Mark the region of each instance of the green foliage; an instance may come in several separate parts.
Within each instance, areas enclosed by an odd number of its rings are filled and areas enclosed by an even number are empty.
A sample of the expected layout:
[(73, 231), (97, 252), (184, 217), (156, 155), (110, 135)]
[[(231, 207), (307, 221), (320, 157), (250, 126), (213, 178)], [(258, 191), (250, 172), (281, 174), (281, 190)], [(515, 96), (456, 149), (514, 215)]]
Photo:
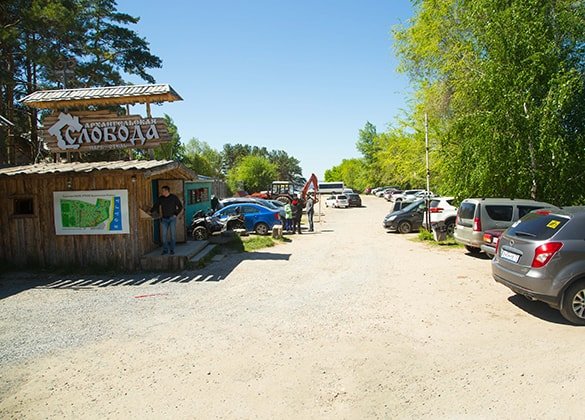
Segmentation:
[(258, 236), (254, 235), (254, 236), (243, 238), (242, 237), (243, 249), (244, 252), (249, 252), (264, 248), (271, 247), (275, 246), (276, 242), (271, 236)]
[[(38, 116), (37, 111), (26, 108), (18, 101), (24, 96), (42, 88), (47, 89), (62, 87), (91, 87), (123, 84), (123, 74), (134, 74), (149, 82), (155, 81), (147, 72), (148, 69), (161, 67), (161, 60), (150, 53), (148, 43), (129, 28), (139, 19), (118, 11), (115, 0), (5, 0), (0, 3), (0, 54), (2, 61), (0, 68), (0, 113), (15, 123), (16, 148), (32, 162), (41, 150), (36, 128)], [(14, 151), (8, 156), (6, 138), (0, 135), (0, 162), (14, 162)], [(68, 62), (70, 73), (63, 72), (63, 60), (75, 60)], [(17, 140), (25, 133), (30, 133), (30, 141)]]
[(417, 3), (419, 11), (408, 28), (398, 28), (395, 33), (403, 70), (408, 72), (417, 87), (418, 109), (426, 109), (435, 119), (436, 135), (440, 142), (442, 184), (447, 185), (459, 196), (498, 196), (531, 197), (562, 205), (583, 202), (585, 190), (581, 181), (585, 146), (585, 90), (584, 79), (585, 3), (568, 0), (545, 2), (536, 0), (506, 1), (480, 0), (425, 0)]
[(250, 193), (265, 190), (275, 178), (277, 174), (277, 169), (275, 165), (270, 162), (267, 158), (259, 156), (250, 155), (242, 158), (236, 166), (229, 170), (227, 177), (227, 181), (228, 185), (232, 191), (244, 190)]
[(360, 151), (364, 158), (367, 164), (371, 164), (373, 162), (376, 149), (375, 141), (376, 135), (377, 137), (376, 127), (368, 121), (365, 125), (363, 129), (359, 130), (359, 138), (356, 144), (356, 148)]
[(182, 161), (184, 160), (185, 150), (184, 146), (181, 142), (177, 127), (172, 119), (169, 115), (165, 114), (164, 118), (170, 138), (169, 142), (162, 144), (154, 150), (154, 157), (158, 160), (173, 160)]
[(224, 176), (221, 172), (221, 162), (222, 158), (220, 152), (212, 148), (208, 143), (201, 141), (196, 138), (192, 138), (184, 147), (184, 156), (183, 163), (192, 170), (198, 174), (208, 176), (215, 178), (221, 178)]

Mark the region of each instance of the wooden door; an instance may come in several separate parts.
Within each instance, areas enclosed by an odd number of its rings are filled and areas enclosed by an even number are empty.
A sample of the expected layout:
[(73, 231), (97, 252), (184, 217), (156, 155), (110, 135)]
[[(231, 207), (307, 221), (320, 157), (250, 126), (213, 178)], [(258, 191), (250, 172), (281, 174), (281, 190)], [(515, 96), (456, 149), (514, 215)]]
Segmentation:
[(170, 189), (170, 192), (178, 197), (181, 202), (183, 206), (183, 211), (179, 214), (177, 218), (176, 233), (176, 242), (186, 242), (185, 210), (184, 193), (183, 184), (183, 180), (162, 180), (158, 180), (158, 195), (160, 196), (162, 193), (162, 187), (167, 185)]

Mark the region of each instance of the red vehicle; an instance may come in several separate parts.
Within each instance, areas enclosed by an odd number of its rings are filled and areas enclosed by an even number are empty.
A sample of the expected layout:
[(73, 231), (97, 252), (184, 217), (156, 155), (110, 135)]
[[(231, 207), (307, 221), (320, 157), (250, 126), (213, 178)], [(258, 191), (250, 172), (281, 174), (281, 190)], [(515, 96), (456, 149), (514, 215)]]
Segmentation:
[[(290, 203), (295, 195), (294, 186), (290, 181), (274, 181), (271, 186), (271, 190), (251, 194), (252, 197), (264, 198), (265, 199), (274, 199), (286, 203)], [(308, 190), (312, 184), (314, 187), (315, 195), (318, 191), (318, 181), (315, 174), (311, 174), (311, 175), (303, 187), (299, 195), (301, 199), (305, 200)]]

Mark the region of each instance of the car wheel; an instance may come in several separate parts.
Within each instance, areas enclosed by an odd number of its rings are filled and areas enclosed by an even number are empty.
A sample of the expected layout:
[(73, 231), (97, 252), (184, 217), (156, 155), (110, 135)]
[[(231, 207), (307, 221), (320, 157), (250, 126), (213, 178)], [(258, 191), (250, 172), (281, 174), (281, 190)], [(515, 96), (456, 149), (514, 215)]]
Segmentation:
[(447, 235), (453, 237), (455, 229), (455, 222), (454, 220), (450, 220), (446, 222), (446, 229)]
[(286, 205), (286, 204), (290, 204), (290, 202), (291, 202), (289, 198), (285, 196), (281, 196), (276, 199), (276, 200)]
[(412, 229), (411, 223), (407, 221), (403, 221), (401, 222), (400, 222), (397, 228), (398, 232), (403, 233), (410, 233)]
[(254, 229), (255, 233), (259, 235), (267, 235), (269, 230), (269, 228), (267, 224), (261, 222), (256, 225)]
[(474, 246), (465, 245), (466, 250), (470, 253), (476, 255), (480, 253), (481, 253), (481, 248), (473, 247)]
[(200, 226), (196, 228), (195, 228), (193, 232), (193, 238), (198, 241), (207, 239), (208, 235), (207, 229), (204, 227)]
[(236, 220), (236, 221), (230, 224), (227, 228), (227, 230), (246, 230), (244, 222), (240, 221), (241, 220)]
[(578, 325), (585, 325), (585, 281), (581, 281), (574, 284), (565, 292), (562, 306), (560, 310), (562, 316), (569, 321)]

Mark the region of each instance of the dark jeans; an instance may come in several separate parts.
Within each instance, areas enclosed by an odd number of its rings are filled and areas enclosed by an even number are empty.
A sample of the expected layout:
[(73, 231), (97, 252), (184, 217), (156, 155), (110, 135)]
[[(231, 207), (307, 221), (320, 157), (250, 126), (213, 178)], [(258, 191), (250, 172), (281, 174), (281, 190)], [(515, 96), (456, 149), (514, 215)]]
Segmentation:
[(301, 217), (297, 217), (293, 219), (293, 232), (297, 232), (297, 230), (300, 235), (301, 231)]

